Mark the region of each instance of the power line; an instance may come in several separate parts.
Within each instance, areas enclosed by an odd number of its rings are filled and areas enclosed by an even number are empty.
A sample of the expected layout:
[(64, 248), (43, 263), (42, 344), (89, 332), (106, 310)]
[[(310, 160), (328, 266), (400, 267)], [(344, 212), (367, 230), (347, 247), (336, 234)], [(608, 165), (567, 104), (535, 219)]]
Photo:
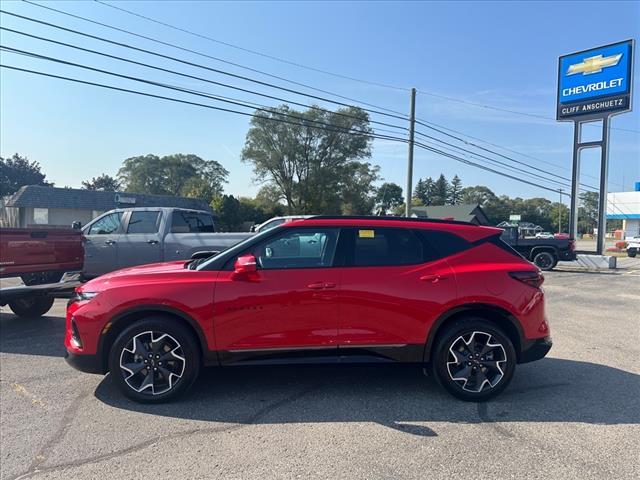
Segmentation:
[[(211, 109), (245, 116), (255, 118), (263, 118), (278, 123), (285, 123), (300, 126), (301, 123), (267, 117), (264, 116), (201, 103), (133, 90), (115, 86), (58, 75), (22, 68), (4, 64), (0, 64), (0, 67), (33, 74), (107, 89), (117, 91), (139, 95), (147, 97)], [(557, 190), (495, 170), (471, 161), (429, 146), (417, 141), (416, 146), (463, 163), (523, 183), (556, 193), (559, 193)], [(342, 131), (337, 133), (344, 133), (364, 136), (372, 138), (381, 138), (380, 136), (372, 134), (349, 132)], [(392, 140), (407, 143), (409, 140), (397, 138), (391, 138)], [(313, 127), (323, 130), (329, 129), (318, 127)], [(391, 139), (386, 136), (381, 139)]]
[[(76, 67), (125, 79), (147, 84), (163, 88), (190, 94), (230, 104), (247, 108), (254, 108), (253, 106), (240, 102), (230, 100), (203, 92), (170, 85), (127, 75), (120, 74), (110, 71), (92, 67), (47, 56), (6, 46), (0, 45), (1, 50), (62, 64)], [(274, 114), (303, 121), (302, 126), (305, 123), (313, 123), (318, 124), (324, 127), (330, 127), (332, 131), (343, 133), (363, 134), (359, 130), (354, 131), (350, 128), (342, 130), (320, 121), (313, 120), (298, 116), (276, 111), (268, 108), (256, 108), (256, 110), (270, 114)], [(376, 138), (391, 140), (396, 139), (387, 135), (380, 135), (374, 134)], [(328, 131), (329, 129), (323, 128)]]
[[(250, 104), (239, 102), (235, 99), (230, 99), (226, 97), (213, 96), (200, 91), (167, 85), (156, 82), (150, 82), (140, 78), (117, 74), (101, 69), (97, 69), (75, 63), (49, 57), (22, 50), (9, 48), (9, 51), (35, 56), (38, 58), (92, 70), (126, 79), (148, 83), (153, 85), (193, 94), (245, 107), (257, 108), (260, 111), (271, 111), (266, 108), (262, 108), (254, 103)], [(158, 70), (204, 81), (209, 81), (201, 77), (197, 77), (139, 62), (93, 50), (87, 49), (70, 44), (21, 32), (3, 27), (0, 27), (5, 30), (24, 35), (34, 38), (97, 54)], [(422, 136), (463, 151), (470, 154), (484, 158), (494, 163), (503, 165), (501, 166), (510, 167), (504, 163), (483, 155), (470, 151), (458, 146), (425, 134), (421, 132), (416, 132)], [(456, 137), (424, 124), (423, 122), (418, 122), (423, 125), (468, 144), (468, 142)], [(528, 174), (548, 182), (561, 183), (538, 175)], [(545, 172), (522, 162), (513, 161), (540, 171)], [(303, 120), (303, 118), (285, 114), (285, 115), (299, 120)], [(492, 153), (496, 153), (482, 147), (478, 147)], [(550, 174), (560, 178), (565, 178), (552, 174)], [(287, 102), (287, 99), (278, 99)], [(353, 115), (348, 117), (355, 118)], [(220, 82), (212, 82), (217, 84)], [(470, 145), (476, 146), (474, 143)]]
[[(424, 122), (416, 121), (416, 123), (436, 131), (447, 136), (455, 139), (464, 143), (506, 159), (512, 162), (525, 166), (529, 168), (563, 180), (571, 181), (567, 177), (563, 177), (559, 175), (552, 173), (531, 165), (525, 162), (520, 161), (504, 155), (489, 149), (487, 149), (474, 143), (468, 142), (461, 138), (447, 133), (443, 131), (425, 124)], [(440, 140), (442, 143), (468, 152), (469, 151), (463, 148)], [(421, 132), (416, 132), (426, 138), (436, 139)], [(474, 154), (486, 159), (490, 158), (480, 154)], [(595, 189), (595, 187), (588, 185), (580, 184), (589, 188)], [(503, 165), (507, 165), (502, 162), (496, 161)]]
[[(328, 124), (277, 112), (265, 110), (266, 113), (270, 113), (286, 117), (296, 118), (308, 123), (320, 123), (322, 126), (305, 125), (305, 123), (295, 122), (225, 108), (159, 95), (94, 82), (17, 67), (4, 64), (0, 64), (0, 67), (64, 80), (129, 93), (137, 94), (149, 97), (213, 109), (225, 112), (237, 114), (254, 118), (262, 118), (267, 120), (299, 126), (305, 126), (327, 131), (365, 137), (406, 142), (407, 140), (400, 138), (359, 131), (352, 131), (351, 129), (327, 128)], [(156, 82), (142, 80), (143, 82), (156, 86), (207, 97), (218, 100), (215, 96), (203, 94), (178, 87), (174, 87)], [(42, 56), (36, 54), (25, 54), (37, 58)], [(60, 61), (60, 63), (65, 63), (74, 65), (70, 62)], [(84, 67), (91, 70), (100, 71), (89, 67)], [(7, 47), (0, 47), (3, 50), (7, 50)], [(117, 74), (113, 74), (116, 76), (128, 77)], [(8, 51), (15, 50), (10, 48)]]
[[(474, 146), (481, 149), (482, 147), (458, 137), (447, 133), (432, 126), (434, 125), (439, 128), (445, 130), (473, 139), (503, 150), (532, 159), (565, 171), (571, 171), (571, 168), (562, 166), (552, 162), (544, 160), (534, 156), (511, 149), (465, 133), (439, 124), (421, 119), (416, 119), (416, 123), (436, 131), (442, 134), (460, 141), (468, 145)], [(593, 179), (598, 180), (598, 178), (592, 175), (584, 174), (586, 176)], [(609, 182), (609, 183), (624, 187), (622, 184), (612, 181)], [(501, 155), (499, 153), (491, 151), (497, 155)], [(561, 177), (567, 180), (570, 179), (566, 177)]]
[[(261, 96), (283, 102), (348, 118), (359, 119), (363, 118), (355, 115), (352, 115), (337, 111), (333, 111), (316, 106), (302, 103), (283, 98), (262, 93), (228, 84), (189, 74), (141, 62), (95, 50), (90, 49), (44, 37), (0, 26), (0, 30), (4, 30), (13, 33), (78, 50), (144, 67), (212, 84), (240, 91), (254, 95)], [(407, 127), (391, 124), (370, 119), (370, 123), (377, 124), (407, 131)], [(220, 97), (228, 99), (230, 97)], [(252, 104), (259, 106), (264, 105)]]
[[(450, 101), (468, 105), (480, 108), (489, 109), (502, 112), (534, 118), (550, 121), (557, 122), (557, 119), (551, 117), (508, 109), (491, 105), (483, 104), (448, 96), (434, 93), (426, 91), (427, 90), (418, 89), (418, 93)], [(616, 127), (610, 127), (611, 129), (633, 133), (640, 133), (638, 130), (628, 129)]]
[[(141, 35), (109, 25), (89, 19), (75, 15), (56, 9), (28, 1), (29, 0), (23, 0), (28, 3), (44, 8), (55, 11), (59, 13), (84, 20), (93, 23), (120, 31), (143, 38), (163, 44), (168, 45), (198, 54), (221, 61), (225, 61), (224, 60), (214, 57), (209, 56), (205, 54), (187, 49), (165, 42)], [(142, 51), (145, 53), (149, 53), (153, 55), (158, 55), (162, 57), (167, 58), (166, 56), (160, 54), (156, 54), (156, 52), (151, 52), (141, 49), (127, 45), (124, 45), (118, 42), (114, 42), (110, 40), (98, 37), (69, 29), (30, 18), (8, 12), (4, 12), (24, 19), (34, 21), (39, 23), (43, 23), (54, 28), (57, 28), (75, 33), (81, 35), (89, 36), (91, 38), (96, 38), (100, 40), (104, 41), (128, 48), (132, 48), (136, 50)], [(328, 111), (325, 109), (321, 109), (320, 107), (316, 107), (303, 104), (290, 100), (281, 98), (266, 94), (256, 92), (238, 87), (207, 80), (202, 80), (207, 82), (213, 83), (238, 90), (247, 92), (253, 94), (260, 95), (265, 97), (274, 99), (297, 105), (304, 106), (308, 108), (317, 108), (324, 111)], [(402, 127), (397, 125), (391, 125), (371, 119), (370, 122), (373, 123), (390, 126), (393, 128), (407, 130), (406, 127)], [(169, 57), (170, 59), (190, 65), (194, 65), (190, 62), (185, 62), (179, 59), (176, 59), (172, 57)], [(384, 113), (366, 109), (363, 110), (373, 113), (384, 115), (388, 115)], [(398, 118), (405, 120), (406, 118), (403, 114), (399, 114), (403, 116), (389, 115), (391, 117)], [(507, 158), (511, 161), (515, 161), (515, 160), (500, 154), (492, 151), (491, 153)], [(206, 69), (212, 70), (208, 67), (196, 64), (195, 66)], [(238, 66), (254, 71), (257, 70), (239, 65)], [(282, 77), (273, 76), (273, 77), (282, 79), (287, 81), (289, 80)], [(332, 112), (339, 115), (345, 115), (340, 112)], [(464, 140), (457, 138), (458, 140), (462, 141), (467, 144), (470, 144)], [(301, 95), (306, 95), (306, 94), (299, 92), (293, 92)], [(484, 149), (482, 147), (472, 144), (474, 147)], [(434, 128), (427, 125), (422, 123), (423, 126), (427, 126), (427, 128)], [(440, 133), (451, 136), (445, 132), (439, 131)], [(558, 166), (549, 162), (545, 162), (556, 167)], [(491, 143), (481, 139), (478, 140), (491, 144)], [(529, 166), (529, 167), (534, 169), (541, 170), (535, 167)], [(462, 134), (471, 138), (476, 138), (465, 134)], [(273, 86), (273, 88), (282, 88), (284, 87)], [(71, 48), (81, 48), (72, 45)], [(432, 122), (426, 122), (434, 125), (438, 125)], [(331, 100), (327, 99), (321, 99), (327, 101), (332, 102)], [(338, 102), (333, 102), (335, 103), (344, 105), (349, 106)], [(231, 62), (226, 62), (234, 65), (238, 65)], [(260, 73), (266, 74), (266, 72), (257, 71)], [(387, 109), (383, 109), (389, 111), (396, 112), (395, 111)], [(96, 52), (88, 50), (95, 53), (101, 54), (100, 52)], [(303, 85), (306, 87), (313, 88), (307, 85)], [(331, 92), (326, 92), (332, 95), (334, 94)], [(194, 77), (197, 79), (202, 79), (199, 77)], [(441, 126), (443, 128), (447, 129), (447, 127)], [(107, 5), (117, 9), (111, 5)], [(214, 71), (219, 72), (215, 68)], [(230, 72), (228, 72), (222, 72), (226, 74)], [(266, 85), (272, 86), (270, 83)], [(66, 44), (65, 45), (69, 46), (71, 45)], [(149, 66), (145, 64), (141, 65)], [(44, 39), (48, 42), (49, 40)], [(123, 60), (126, 61), (131, 61), (129, 60)], [(154, 68), (153, 66), (149, 68)], [(179, 72), (175, 74), (180, 74)], [(243, 76), (239, 78), (244, 78)], [(382, 108), (381, 106), (377, 108)], [(504, 148), (499, 146), (498, 146), (500, 148)], [(137, 63), (140, 64), (140, 62)], [(530, 157), (535, 158), (536, 157)]]
[(266, 58), (294, 66), (339, 78), (370, 85), (401, 91), (410, 91), (410, 88), (403, 87), (372, 81), (345, 75), (329, 71), (292, 61), (237, 45), (227, 42), (205, 35), (180, 27), (119, 7), (100, 0), (94, 0), (95, 2), (103, 5), (126, 13), (145, 20), (151, 22), (203, 39), (210, 41)]
[(420, 142), (415, 142), (415, 145), (419, 147), (446, 157), (448, 157), (462, 163), (476, 167), (517, 181), (523, 183), (538, 187), (558, 194), (559, 190), (548, 187), (517, 177), (501, 172), (463, 158), (443, 151), (439, 149), (429, 146)]
[[(137, 33), (85, 17), (27, 0), (22, 0), (26, 3), (64, 15), (127, 34), (156, 43), (174, 48), (217, 61), (240, 68), (306, 88), (359, 104), (393, 113), (393, 114), (378, 112), (382, 115), (386, 115), (404, 120), (408, 119), (403, 113), (335, 93), (330, 91), (317, 88), (310, 85), (295, 81), (289, 79), (233, 62), (201, 52)], [(312, 98), (322, 98), (306, 93), (299, 93), (300, 95)], [(326, 99), (324, 101), (338, 104), (342, 103)], [(341, 104), (345, 107), (351, 105)], [(284, 89), (286, 87), (274, 87)], [(23, 17), (22, 18), (29, 19), (29, 17)]]

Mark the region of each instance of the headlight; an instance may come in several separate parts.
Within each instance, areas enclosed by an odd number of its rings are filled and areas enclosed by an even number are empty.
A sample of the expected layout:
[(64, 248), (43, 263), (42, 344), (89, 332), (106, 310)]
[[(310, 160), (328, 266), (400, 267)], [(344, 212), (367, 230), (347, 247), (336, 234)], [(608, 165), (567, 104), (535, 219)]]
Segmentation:
[(74, 296), (72, 298), (70, 302), (71, 303), (83, 301), (87, 301), (92, 299), (98, 295), (98, 292), (87, 292), (84, 291), (80, 292), (76, 292)]

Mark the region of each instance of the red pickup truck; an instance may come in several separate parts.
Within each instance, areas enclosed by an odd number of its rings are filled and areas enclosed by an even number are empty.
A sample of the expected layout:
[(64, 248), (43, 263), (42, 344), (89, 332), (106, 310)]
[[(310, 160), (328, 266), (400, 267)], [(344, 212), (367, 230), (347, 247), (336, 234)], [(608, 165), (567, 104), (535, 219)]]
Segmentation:
[[(83, 265), (84, 251), (81, 232), (77, 230), (34, 228), (25, 229), (15, 228), (0, 228), (0, 278), (11, 277), (20, 277), (27, 287), (58, 283), (65, 272), (80, 271)], [(51, 289), (43, 288), (20, 288), (11, 287), (0, 289), (0, 304), (9, 306), (18, 316), (38, 316), (47, 312), (55, 299), (51, 294)], [(57, 285), (54, 290), (60, 290)]]

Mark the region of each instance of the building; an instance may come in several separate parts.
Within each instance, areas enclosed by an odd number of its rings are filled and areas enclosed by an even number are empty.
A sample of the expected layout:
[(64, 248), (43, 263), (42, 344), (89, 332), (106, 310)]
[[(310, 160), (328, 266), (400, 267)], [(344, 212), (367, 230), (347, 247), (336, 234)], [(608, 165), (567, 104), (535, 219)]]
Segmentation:
[(30, 185), (22, 187), (13, 195), (5, 199), (0, 214), (0, 226), (7, 227), (24, 227), (43, 226), (70, 227), (73, 221), (80, 221), (83, 225), (104, 212), (115, 208), (138, 207), (175, 207), (211, 211), (209, 205), (202, 199), (178, 197), (166, 195), (154, 195), (118, 192), (108, 192), (66, 188), (60, 188)]
[(410, 216), (421, 218), (443, 219), (470, 222), (479, 225), (490, 225), (490, 221), (480, 206), (476, 204), (466, 204), (462, 205), (425, 206), (412, 207)]
[(640, 182), (635, 182), (635, 191), (625, 192), (616, 192), (608, 193), (607, 198), (607, 220), (623, 220), (622, 230), (624, 231), (624, 237), (640, 236)]

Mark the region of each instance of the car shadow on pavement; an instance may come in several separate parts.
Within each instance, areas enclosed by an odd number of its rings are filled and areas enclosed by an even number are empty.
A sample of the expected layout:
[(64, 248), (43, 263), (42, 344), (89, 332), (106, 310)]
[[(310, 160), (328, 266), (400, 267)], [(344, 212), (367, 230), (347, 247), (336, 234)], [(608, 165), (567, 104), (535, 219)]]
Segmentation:
[(63, 357), (65, 350), (63, 345), (65, 324), (65, 318), (51, 315), (34, 318), (20, 318), (12, 314), (1, 312), (0, 317), (0, 352), (30, 355), (44, 356)]
[(438, 422), (486, 423), (505, 422), (575, 422), (595, 424), (640, 424), (640, 375), (593, 363), (551, 358), (519, 366), (514, 380), (508, 389), (494, 400), (480, 404), (462, 402), (445, 393), (432, 378), (425, 378), (419, 368), (386, 365), (368, 366), (303, 367), (233, 367), (205, 370), (187, 395), (173, 403), (153, 405), (139, 404), (124, 398), (107, 375), (97, 388), (94, 395), (104, 403), (120, 409), (191, 420), (243, 424), (338, 422), (373, 422), (416, 435), (437, 436), (436, 431), (427, 425)]

